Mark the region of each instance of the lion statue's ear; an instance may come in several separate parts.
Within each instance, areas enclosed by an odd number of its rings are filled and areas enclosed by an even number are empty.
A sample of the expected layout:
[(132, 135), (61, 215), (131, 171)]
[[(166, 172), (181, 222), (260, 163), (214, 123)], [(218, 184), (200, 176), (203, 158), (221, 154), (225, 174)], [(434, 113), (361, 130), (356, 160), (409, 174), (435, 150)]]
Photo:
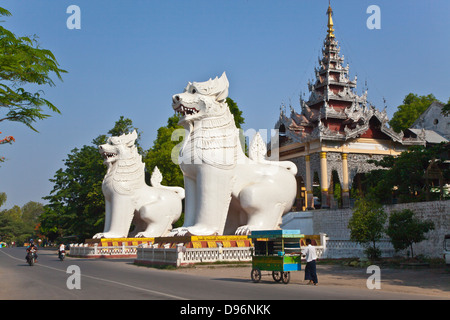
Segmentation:
[(128, 147), (134, 146), (135, 140), (138, 138), (136, 130), (132, 130), (134, 131), (131, 133), (126, 134), (125, 139), (126, 137), (126, 142), (125, 142)]
[(228, 80), (225, 72), (224, 71), (220, 78), (216, 79), (218, 88), (222, 89), (222, 91), (218, 93), (216, 97), (216, 101), (220, 102), (220, 103), (225, 101), (228, 96), (229, 81)]
[(195, 86), (195, 87), (200, 94), (214, 97), (216, 101), (220, 103), (224, 102), (228, 95), (228, 91), (229, 83), (226, 75), (224, 71), (220, 78), (216, 77), (213, 81), (211, 78), (205, 82), (199, 82), (189, 83), (185, 90), (188, 90), (191, 85)]

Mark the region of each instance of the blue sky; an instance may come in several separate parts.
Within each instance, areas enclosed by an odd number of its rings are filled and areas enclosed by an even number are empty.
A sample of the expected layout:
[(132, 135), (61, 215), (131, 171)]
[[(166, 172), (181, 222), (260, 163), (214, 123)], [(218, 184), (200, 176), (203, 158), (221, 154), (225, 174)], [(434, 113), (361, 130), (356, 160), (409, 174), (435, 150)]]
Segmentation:
[[(0, 123), (1, 137), (12, 135), (17, 139), (14, 144), (1, 146), (0, 153), (7, 160), (0, 166), (0, 192), (6, 192), (8, 200), (2, 209), (33, 201), (44, 202), (41, 198), (49, 194), (53, 186), (50, 180), (73, 148), (91, 144), (93, 139), (111, 129), (121, 115), (131, 119), (134, 125), (142, 131), (141, 145), (146, 149), (152, 147), (157, 131), (173, 113), (171, 106), (171, 95), (182, 91), (188, 81), (205, 81), (226, 71), (230, 84), (229, 96), (238, 104), (245, 118), (244, 129), (272, 129), (277, 121), (281, 104), (291, 105), (299, 111), (299, 94), (307, 92), (307, 81), (312, 79), (326, 33), (328, 1), (286, 0), (127, 0), (2, 0), (0, 4), (14, 15), (4, 18), (2, 24), (17, 35), (39, 35), (41, 46), (54, 52), (61, 67), (70, 73), (63, 75), (63, 82), (55, 79), (56, 87), (44, 87), (45, 97), (61, 109), (61, 115), (53, 114), (51, 118), (36, 123), (37, 133), (18, 123)], [(387, 102), (387, 110), (390, 117), (408, 93), (413, 92), (422, 95), (432, 93), (440, 100), (446, 102), (450, 96), (450, 65), (448, 61), (450, 20), (450, 1), (446, 0), (370, 0), (336, 0), (332, 2), (336, 35), (346, 62), (350, 64), (350, 77), (358, 76), (357, 92), (361, 93), (367, 80), (369, 100), (379, 109), (384, 108), (383, 97)], [(381, 30), (369, 30), (365, 23), (370, 15), (365, 12), (370, 5), (378, 5), (381, 10)], [(65, 12), (70, 5), (77, 5), (81, 10), (81, 30), (69, 30), (65, 23), (70, 15)]]

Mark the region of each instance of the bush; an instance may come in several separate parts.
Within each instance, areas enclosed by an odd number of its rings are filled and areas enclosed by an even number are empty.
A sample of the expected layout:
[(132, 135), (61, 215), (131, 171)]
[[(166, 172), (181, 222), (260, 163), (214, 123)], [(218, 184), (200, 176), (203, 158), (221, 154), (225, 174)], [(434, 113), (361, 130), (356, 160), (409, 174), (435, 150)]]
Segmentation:
[(364, 251), (369, 260), (378, 260), (380, 257), (381, 259), (381, 251), (379, 248), (375, 247), (367, 247)]
[(414, 212), (408, 208), (401, 211), (393, 211), (389, 218), (389, 224), (386, 233), (390, 238), (395, 250), (397, 251), (405, 249), (409, 247), (411, 252), (411, 257), (414, 257), (413, 248), (413, 243), (418, 243), (426, 239), (425, 234), (429, 231), (434, 229), (434, 223), (431, 221), (422, 221), (416, 217)]
[(376, 242), (380, 240), (384, 233), (384, 225), (387, 219), (387, 215), (380, 204), (373, 200), (366, 198), (360, 198), (355, 202), (355, 206), (353, 210), (353, 214), (349, 222), (348, 227), (350, 230), (350, 237), (352, 241), (355, 241), (365, 246), (373, 245), (365, 250), (368, 258), (372, 259), (381, 255), (380, 251), (376, 246)]

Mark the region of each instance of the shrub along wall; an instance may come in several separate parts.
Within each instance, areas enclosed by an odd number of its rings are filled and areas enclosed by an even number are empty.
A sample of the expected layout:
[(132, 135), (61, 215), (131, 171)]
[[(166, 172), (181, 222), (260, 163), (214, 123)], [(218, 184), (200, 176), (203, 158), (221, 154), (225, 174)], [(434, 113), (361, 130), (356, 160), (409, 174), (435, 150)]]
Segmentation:
[[(391, 205), (384, 206), (384, 209), (388, 214), (393, 211), (400, 211), (404, 209), (409, 209), (415, 212), (417, 217), (422, 220), (432, 220), (436, 228), (425, 235), (429, 239), (414, 245), (414, 255), (422, 255), (433, 258), (443, 258), (443, 242), (445, 234), (450, 234), (450, 201), (436, 201), (431, 202), (408, 203)], [(339, 209), (335, 210), (323, 210), (311, 211), (313, 214), (313, 224), (314, 234), (326, 233), (331, 240), (338, 239), (350, 239), (350, 231), (347, 226), (352, 214), (352, 209)]]

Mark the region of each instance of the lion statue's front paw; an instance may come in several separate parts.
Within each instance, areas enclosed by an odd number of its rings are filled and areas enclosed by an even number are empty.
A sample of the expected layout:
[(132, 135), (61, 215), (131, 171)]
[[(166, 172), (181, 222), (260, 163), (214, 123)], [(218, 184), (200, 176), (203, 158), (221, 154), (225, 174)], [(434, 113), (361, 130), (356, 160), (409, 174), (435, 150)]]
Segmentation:
[(176, 228), (174, 229), (170, 232), (168, 234), (169, 237), (184, 236), (185, 236), (189, 234), (189, 232), (188, 228), (184, 227), (179, 227), (181, 228)]
[(164, 234), (156, 233), (155, 235), (155, 232), (139, 232), (133, 237), (138, 238), (153, 238), (161, 236), (165, 236)]
[(98, 233), (93, 236), (93, 239), (110, 238), (122, 238), (126, 237), (126, 236), (118, 234), (110, 233), (111, 232), (106, 232), (104, 233)]
[(104, 233), (98, 233), (94, 235), (93, 238), (94, 239), (98, 239), (105, 238)]
[(248, 235), (250, 234), (252, 230), (251, 230), (250, 226), (246, 225), (242, 226), (238, 228), (237, 229), (235, 233), (237, 235)]
[(136, 234), (135, 237), (136, 238), (148, 238), (148, 236), (142, 232), (140, 232)]

